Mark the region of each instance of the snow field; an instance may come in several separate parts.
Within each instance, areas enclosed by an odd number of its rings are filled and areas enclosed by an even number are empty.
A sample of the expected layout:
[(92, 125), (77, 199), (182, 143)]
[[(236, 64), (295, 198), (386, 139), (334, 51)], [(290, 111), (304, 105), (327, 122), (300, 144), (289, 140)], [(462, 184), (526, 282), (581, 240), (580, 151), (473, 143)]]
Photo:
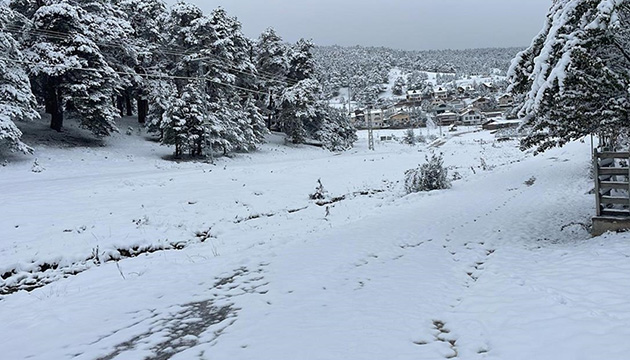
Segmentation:
[[(401, 182), (404, 170), (418, 165), (432, 149), (378, 141), (375, 152), (368, 152), (364, 133), (353, 151), (337, 155), (306, 146), (288, 150), (276, 137), (259, 153), (218, 160), (216, 164), (176, 163), (159, 159), (170, 151), (136, 137), (115, 136), (106, 148), (74, 149), (37, 148), (45, 172), (31, 173), (29, 159), (0, 168), (0, 182), (13, 189), (1, 205), (6, 216), (0, 219), (0, 263), (24, 266), (43, 258), (69, 262), (89, 256), (98, 240), (99, 251), (113, 251), (117, 246), (183, 241), (187, 246), (181, 251), (164, 251), (106, 263), (26, 293), (22, 291), (2, 297), (0, 311), (3, 355), (11, 359), (83, 359), (190, 358), (421, 359), (622, 359), (630, 348), (624, 340), (628, 337), (630, 262), (627, 234), (610, 234), (594, 239), (580, 226), (571, 223), (588, 222), (594, 207), (588, 175), (589, 147), (578, 142), (536, 157), (518, 150), (514, 141), (494, 142), (492, 134), (465, 129), (449, 136), (445, 144), (435, 150), (444, 153), (445, 164), (464, 176), (448, 190), (403, 195)], [(343, 200), (320, 207), (308, 199), (320, 177), (329, 198), (345, 196)], [(209, 237), (202, 242), (195, 233), (209, 230)]]

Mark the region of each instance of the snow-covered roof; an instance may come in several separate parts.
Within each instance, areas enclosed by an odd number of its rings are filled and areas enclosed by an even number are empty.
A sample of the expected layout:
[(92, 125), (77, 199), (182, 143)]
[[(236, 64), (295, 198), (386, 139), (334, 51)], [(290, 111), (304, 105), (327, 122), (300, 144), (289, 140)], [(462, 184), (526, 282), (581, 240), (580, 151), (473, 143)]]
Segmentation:
[(467, 109), (461, 113), (462, 116), (472, 114), (470, 113), (477, 114), (481, 114), (479, 110), (475, 108), (469, 108)]

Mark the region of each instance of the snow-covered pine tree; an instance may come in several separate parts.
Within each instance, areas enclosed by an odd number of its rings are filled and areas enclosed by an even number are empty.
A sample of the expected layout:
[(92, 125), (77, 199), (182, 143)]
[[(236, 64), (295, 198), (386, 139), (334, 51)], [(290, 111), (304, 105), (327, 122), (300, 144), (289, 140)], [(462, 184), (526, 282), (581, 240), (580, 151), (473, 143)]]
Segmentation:
[(252, 96), (249, 96), (243, 106), (244, 118), (248, 121), (247, 128), (242, 131), (248, 134), (241, 150), (248, 151), (255, 150), (261, 144), (265, 142), (265, 137), (269, 132), (264, 119), (259, 108), (256, 106), (256, 102)]
[(412, 145), (412, 146), (416, 144), (417, 140), (415, 133), (413, 129), (407, 129), (402, 139), (402, 142), (405, 144)]
[(451, 183), (448, 177), (448, 169), (444, 167), (442, 154), (432, 154), (431, 157), (425, 156), (426, 161), (427, 162), (414, 169), (410, 169), (405, 172), (405, 190), (409, 193), (443, 189), (447, 189), (451, 187)]
[(316, 132), (314, 137), (321, 142), (324, 148), (330, 151), (345, 151), (351, 149), (353, 145), (357, 140), (356, 130), (346, 115), (341, 111), (328, 106), (325, 102), (320, 102), (318, 106), (321, 119), (319, 128)]
[(168, 127), (168, 123), (165, 116), (166, 111), (170, 108), (170, 101), (173, 95), (177, 93), (177, 88), (172, 80), (165, 78), (151, 78), (144, 81), (147, 91), (146, 96), (151, 105), (148, 110), (147, 116), (146, 127), (149, 132), (158, 134), (161, 142), (163, 139), (164, 133), (164, 129)]
[(208, 151), (227, 153), (232, 151), (253, 149), (260, 139), (260, 135), (254, 135), (252, 121), (256, 122), (260, 115), (255, 115), (256, 107), (246, 108), (247, 90), (256, 84), (256, 69), (252, 61), (252, 43), (241, 33), (241, 25), (235, 18), (231, 17), (221, 8), (214, 10), (209, 16), (205, 16), (195, 6), (178, 3), (172, 8), (168, 27), (172, 35), (172, 45), (187, 49), (186, 55), (178, 59), (173, 74), (186, 77), (202, 75), (205, 80), (204, 86), (208, 108), (206, 142), (202, 143), (211, 147)]
[(279, 100), (279, 107), (280, 109), (278, 117), (281, 131), (285, 133), (291, 140), (295, 144), (303, 143), (308, 136), (312, 136), (319, 127), (317, 123), (318, 119), (317, 104), (320, 99), (322, 91), (320, 84), (315, 78), (315, 66), (312, 53), (313, 45), (311, 41), (300, 39), (291, 50), (289, 58), (289, 78), (297, 82), (292, 86), (285, 88)]
[[(138, 122), (145, 125), (148, 121), (149, 113), (156, 104), (151, 103), (153, 91), (151, 85), (154, 78), (150, 79), (145, 77), (146, 74), (156, 74), (167, 75), (167, 70), (173, 67), (173, 58), (165, 53), (178, 50), (166, 46), (168, 36), (166, 28), (168, 13), (165, 3), (160, 0), (117, 0), (117, 5), (125, 15), (134, 31), (134, 35), (126, 48), (130, 48), (132, 54), (129, 58), (134, 59), (132, 72), (139, 75), (132, 76), (127, 87), (119, 90), (118, 106), (121, 111), (125, 108), (128, 116), (132, 115), (132, 98), (136, 98)], [(162, 111), (157, 108), (157, 112)]]
[(630, 94), (630, 47), (630, 3), (626, 0), (556, 0), (550, 8), (545, 26), (529, 47), (516, 56), (508, 73), (511, 83), (507, 90), (517, 95), (519, 115), (524, 118), (522, 127), (528, 130), (528, 135), (521, 143), (523, 148), (535, 148), (538, 153), (555, 146), (561, 146), (572, 140), (595, 133), (613, 136), (622, 132), (627, 133), (629, 128)]
[[(32, 37), (24, 54), (33, 65), (29, 69), (33, 77), (35, 93), (45, 100), (46, 111), (51, 114), (51, 128), (60, 132), (63, 125), (64, 107), (73, 110), (80, 117), (81, 125), (98, 136), (103, 136), (117, 130), (114, 121), (116, 113), (111, 100), (118, 76), (107, 63), (95, 41), (89, 38), (91, 31), (87, 22), (91, 16), (81, 7), (65, 2), (52, 2), (48, 5), (40, 6), (34, 13), (30, 33), (45, 35)], [(51, 32), (62, 34), (58, 36), (48, 36)]]
[(261, 110), (266, 119), (267, 126), (270, 128), (277, 111), (276, 106), (277, 100), (287, 86), (287, 79), (289, 68), (288, 50), (281, 37), (277, 34), (273, 28), (268, 28), (259, 37), (256, 43), (256, 68), (261, 77), (259, 80), (259, 90), (267, 95), (258, 95), (257, 100), (257, 105)]
[(0, 3), (0, 130), (0, 147), (5, 147), (12, 151), (17, 151), (27, 153), (33, 150), (21, 141), (22, 132), (15, 126), (14, 121), (27, 121), (39, 118), (39, 114), (36, 110), (36, 101), (31, 89), (29, 79), (20, 62), (22, 58), (18, 43), (11, 34), (8, 28), (17, 16), (13, 11)]
[(403, 95), (404, 89), (406, 84), (405, 79), (401, 76), (400, 76), (396, 78), (392, 91), (394, 95), (399, 95), (397, 96)]
[(291, 80), (298, 81), (309, 79), (314, 79), (316, 74), (315, 71), (315, 64), (313, 56), (313, 51), (314, 45), (312, 41), (303, 39), (300, 39), (292, 48), (289, 54), (289, 71), (288, 76)]
[(203, 155), (204, 142), (206, 141), (204, 122), (204, 110), (205, 102), (199, 88), (199, 84), (189, 83), (184, 86), (182, 90), (169, 101), (170, 105), (165, 114), (165, 124), (163, 140), (164, 144), (175, 146), (175, 156), (179, 157), (187, 152), (192, 156), (199, 156)]
[(286, 134), (294, 144), (304, 143), (307, 137), (312, 136), (315, 131), (319, 128), (318, 123), (319, 119), (317, 106), (321, 89), (319, 82), (315, 79), (304, 79), (292, 86), (285, 89), (280, 99), (280, 107), (279, 120), (282, 132)]
[(66, 104), (70, 103), (72, 111), (76, 114), (82, 127), (89, 130), (96, 136), (107, 136), (118, 130), (115, 124), (115, 119), (120, 116), (112, 102), (115, 92), (116, 84), (120, 83), (119, 78), (115, 72), (107, 63), (101, 53), (93, 51), (98, 48), (93, 41), (82, 35), (75, 35), (72, 42), (73, 46), (66, 54), (79, 58), (83, 65), (81, 69), (91, 69), (85, 70), (73, 71), (66, 76), (66, 82), (63, 87), (63, 91), (66, 97)]

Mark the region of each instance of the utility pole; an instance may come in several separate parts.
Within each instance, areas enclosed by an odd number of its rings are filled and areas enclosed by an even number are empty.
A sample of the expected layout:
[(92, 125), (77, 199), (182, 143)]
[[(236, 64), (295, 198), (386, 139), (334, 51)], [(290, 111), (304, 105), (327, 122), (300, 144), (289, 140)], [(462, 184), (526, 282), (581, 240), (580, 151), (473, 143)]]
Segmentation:
[(373, 127), (373, 123), (370, 111), (372, 106), (368, 106), (366, 109), (366, 113), (368, 124), (368, 149), (371, 150), (375, 150), (374, 146)]
[(348, 87), (348, 101), (347, 99), (348, 114), (352, 113), (351, 112), (351, 99), (352, 97), (351, 92), (351, 88), (349, 84)]
[(203, 121), (205, 149), (206, 153), (205, 156), (210, 158), (210, 162), (214, 163), (212, 148), (212, 145), (209, 140), (209, 133), (208, 112), (207, 100), (206, 81), (204, 68), (204, 64), (203, 60), (199, 60), (199, 67), (200, 93), (203, 98), (203, 110), (202, 108), (203, 116)]

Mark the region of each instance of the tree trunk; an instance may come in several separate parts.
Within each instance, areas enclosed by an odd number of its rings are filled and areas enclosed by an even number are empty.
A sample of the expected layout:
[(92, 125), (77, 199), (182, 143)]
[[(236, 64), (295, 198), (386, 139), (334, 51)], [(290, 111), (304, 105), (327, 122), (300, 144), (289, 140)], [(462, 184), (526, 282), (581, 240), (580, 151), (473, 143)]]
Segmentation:
[(127, 94), (123, 97), (125, 97), (125, 102), (127, 114), (127, 116), (132, 116), (133, 114), (131, 98), (132, 97)]
[(121, 117), (124, 116), (124, 111), (123, 100), (124, 102), (123, 96), (117, 95), (116, 98), (116, 106), (119, 111), (119, 113)]
[(52, 130), (61, 131), (63, 124), (63, 108), (61, 102), (61, 90), (57, 88), (54, 84), (48, 87), (46, 94), (46, 100), (45, 98), (47, 112), (51, 114), (51, 122), (50, 126)]
[(145, 100), (140, 97), (137, 98), (138, 114), (138, 122), (141, 124), (145, 124), (148, 112), (148, 100)]

